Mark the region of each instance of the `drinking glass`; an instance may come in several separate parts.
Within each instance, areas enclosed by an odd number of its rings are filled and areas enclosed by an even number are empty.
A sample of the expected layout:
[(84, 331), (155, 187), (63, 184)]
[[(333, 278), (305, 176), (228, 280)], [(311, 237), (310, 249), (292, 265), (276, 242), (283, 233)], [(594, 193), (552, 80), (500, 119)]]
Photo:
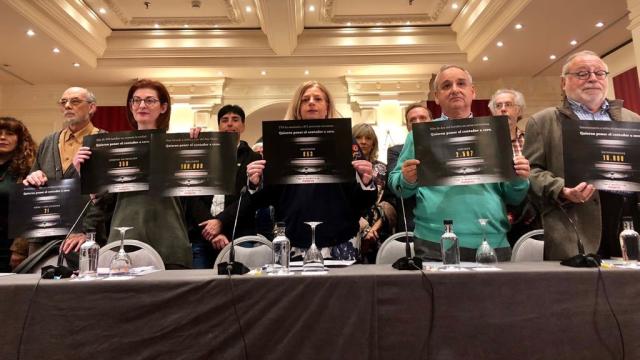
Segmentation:
[(486, 230), (488, 219), (478, 219), (482, 229), (483, 235), (483, 240), (481, 244), (478, 248), (476, 254), (476, 262), (479, 264), (487, 265), (491, 266), (496, 264), (498, 262), (496, 254), (493, 248), (488, 243), (486, 234)]
[(132, 262), (130, 256), (125, 252), (124, 247), (124, 242), (126, 231), (134, 227), (114, 227), (114, 229), (119, 230), (121, 235), (121, 241), (119, 250), (116, 254), (112, 259), (110, 265), (110, 269), (109, 276), (125, 276), (129, 275), (129, 272), (132, 267)]
[(303, 271), (324, 271), (324, 260), (321, 251), (316, 247), (315, 242), (315, 227), (323, 222), (304, 222), (311, 227), (312, 235), (312, 240), (310, 248), (306, 251), (303, 260)]

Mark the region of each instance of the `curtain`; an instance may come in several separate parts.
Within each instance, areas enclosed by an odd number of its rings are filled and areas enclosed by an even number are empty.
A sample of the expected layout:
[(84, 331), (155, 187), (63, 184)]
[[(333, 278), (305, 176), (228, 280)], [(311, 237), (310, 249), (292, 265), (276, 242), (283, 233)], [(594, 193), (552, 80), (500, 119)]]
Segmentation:
[[(484, 116), (490, 116), (491, 114), (489, 108), (488, 109), (489, 100), (477, 99), (472, 101), (471, 110), (475, 117)], [(436, 104), (434, 100), (430, 100), (426, 102), (428, 108), (431, 112), (434, 119), (441, 116), (441, 110), (440, 106)]]
[(101, 129), (111, 132), (134, 130), (127, 121), (127, 106), (98, 106), (96, 111), (92, 118), (93, 125)]
[(637, 68), (635, 67), (614, 77), (613, 82), (616, 98), (620, 99), (624, 101), (624, 107), (636, 113), (640, 113), (640, 89), (638, 79)]

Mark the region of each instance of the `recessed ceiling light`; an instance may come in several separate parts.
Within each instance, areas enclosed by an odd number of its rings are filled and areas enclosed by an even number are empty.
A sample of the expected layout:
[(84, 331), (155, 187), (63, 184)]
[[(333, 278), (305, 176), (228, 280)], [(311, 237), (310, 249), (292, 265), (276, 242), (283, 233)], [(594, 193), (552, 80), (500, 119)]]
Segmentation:
[(100, 8), (99, 11), (99, 13), (104, 14), (108, 13), (107, 12), (105, 8)]
[(375, 24), (376, 26), (380, 26), (382, 24), (380, 22), (376, 22)]
[(159, 28), (160, 26), (160, 25), (156, 23), (155, 25), (154, 23), (154, 28)]
[(304, 73), (304, 75), (309, 75), (309, 70), (305, 70)]
[(496, 46), (500, 47), (504, 47), (502, 46), (504, 45), (502, 41), (498, 41), (496, 44)]
[(574, 46), (577, 45), (577, 41), (576, 40), (572, 40), (571, 42), (570, 40), (570, 45)]
[(76, 62), (77, 63), (73, 63), (73, 66), (77, 68), (81, 67), (80, 66), (80, 64)]
[(347, 26), (351, 26), (352, 23), (351, 22), (347, 22), (346, 26), (347, 24)]
[(407, 20), (406, 25), (410, 25), (411, 23), (412, 22), (408, 21)]
[(314, 12), (316, 9), (314, 5), (310, 5), (308, 8), (308, 9), (310, 12)]
[(595, 26), (600, 28), (601, 27), (605, 26), (604, 25), (604, 23), (600, 21), (596, 23)]
[(489, 57), (487, 56), (483, 56), (482, 60), (484, 61), (488, 61), (489, 59)]
[(251, 12), (252, 11), (252, 7), (248, 5), (245, 7), (245, 11), (247, 12)]
[(266, 70), (262, 70), (261, 73), (262, 76), (264, 76), (268, 73), (267, 72)]
[(551, 60), (555, 60), (556, 59), (556, 55), (553, 55), (553, 54), (549, 56), (550, 61)]
[(220, 26), (218, 24), (214, 24), (213, 26), (214, 28), (218, 28)]
[(183, 26), (184, 28), (188, 28), (190, 26), (188, 24), (184, 24)]
[(456, 3), (452, 3), (451, 8), (454, 9), (458, 9), (458, 4)]
[(26, 36), (32, 37), (36, 34), (35, 33), (32, 29), (28, 29), (26, 33), (28, 35)]
[(519, 23), (515, 24), (514, 28), (517, 30), (521, 30), (523, 27), (523, 25)]
[(347, 71), (347, 74), (351, 74), (352, 72), (349, 68)]
[(218, 75), (221, 76), (223, 76), (224, 75), (222, 71), (218, 71)]
[(60, 53), (60, 49), (56, 47), (52, 49), (52, 52), (56, 54)]

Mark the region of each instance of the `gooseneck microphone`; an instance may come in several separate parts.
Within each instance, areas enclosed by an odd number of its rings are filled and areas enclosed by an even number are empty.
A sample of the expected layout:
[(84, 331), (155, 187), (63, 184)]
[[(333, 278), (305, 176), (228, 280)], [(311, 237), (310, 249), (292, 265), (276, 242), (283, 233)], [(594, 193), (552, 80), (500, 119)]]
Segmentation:
[(239, 262), (235, 262), (235, 251), (234, 246), (235, 236), (239, 214), (242, 203), (243, 197), (247, 190), (246, 185), (241, 189), (238, 203), (232, 233), (231, 245), (229, 253), (229, 258), (228, 262), (223, 262), (218, 265), (218, 275), (240, 275), (248, 273), (250, 270), (243, 264)]
[(576, 236), (577, 244), (578, 254), (574, 256), (561, 261), (561, 265), (573, 267), (599, 267), (602, 261), (599, 255), (595, 254), (585, 254), (585, 250), (575, 223), (570, 215), (569, 215), (560, 202), (558, 202), (557, 205), (560, 210), (565, 216), (568, 220), (572, 227)]
[[(403, 198), (401, 195), (400, 198), (404, 224), (405, 226), (405, 256), (400, 258), (393, 263), (392, 267), (399, 270), (422, 270), (422, 260), (418, 257), (412, 257), (409, 236), (409, 232), (407, 226), (407, 222), (406, 215)], [(398, 184), (397, 188), (400, 192), (400, 184)]]

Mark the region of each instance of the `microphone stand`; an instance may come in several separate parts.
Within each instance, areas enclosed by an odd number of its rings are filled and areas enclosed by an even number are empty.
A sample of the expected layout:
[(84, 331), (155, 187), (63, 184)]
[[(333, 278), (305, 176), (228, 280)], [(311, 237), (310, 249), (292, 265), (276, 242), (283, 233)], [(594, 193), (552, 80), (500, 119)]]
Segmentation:
[[(405, 257), (401, 257), (392, 264), (392, 267), (398, 270), (422, 270), (422, 260), (418, 257), (411, 257), (411, 250), (409, 238), (409, 232), (407, 226), (407, 222), (406, 215), (403, 198), (401, 195), (400, 198), (404, 224), (405, 226), (405, 250), (406, 254)], [(400, 185), (397, 186), (398, 190), (400, 191)]]
[(242, 275), (248, 273), (250, 270), (243, 264), (239, 262), (235, 262), (235, 251), (234, 246), (235, 236), (237, 225), (240, 209), (242, 203), (242, 199), (247, 190), (246, 186), (241, 189), (236, 212), (232, 234), (231, 246), (229, 254), (229, 258), (228, 262), (223, 262), (218, 265), (218, 275)]
[(560, 264), (565, 266), (574, 267), (600, 267), (601, 263), (601, 259), (599, 255), (595, 254), (585, 254), (584, 246), (581, 241), (580, 236), (574, 221), (571, 217), (563, 207), (562, 204), (558, 203), (559, 208), (567, 218), (573, 229), (576, 236), (577, 242), (578, 254), (574, 256), (561, 261)]

